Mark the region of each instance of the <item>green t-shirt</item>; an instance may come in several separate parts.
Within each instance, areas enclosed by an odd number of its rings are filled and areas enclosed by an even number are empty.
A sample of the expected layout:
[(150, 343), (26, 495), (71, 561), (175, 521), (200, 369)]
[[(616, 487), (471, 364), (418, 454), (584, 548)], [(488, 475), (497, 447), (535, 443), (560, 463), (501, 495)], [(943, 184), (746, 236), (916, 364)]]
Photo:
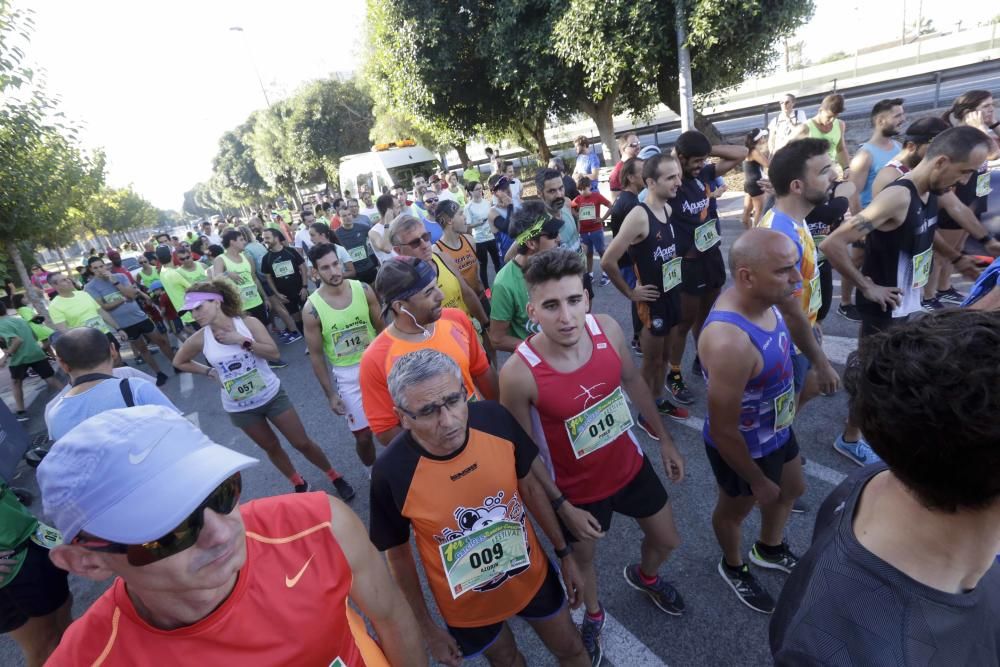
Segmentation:
[(65, 323), (68, 329), (84, 326), (95, 328), (108, 333), (111, 329), (105, 322), (101, 315), (101, 308), (91, 295), (82, 291), (75, 291), (71, 297), (56, 296), (52, 301), (49, 307), (49, 316), (53, 323)]
[[(6, 484), (0, 483), (0, 550), (13, 550), (20, 546), (35, 532), (38, 522), (20, 502)], [(0, 574), (0, 588), (8, 584), (19, 572), (27, 554), (27, 549), (22, 549), (13, 555), (14, 563), (9, 572)]]
[(151, 287), (152, 283), (160, 279), (159, 271), (155, 268), (153, 268), (152, 272), (148, 275), (141, 270), (137, 273), (136, 278), (142, 283), (144, 287), (148, 289)]
[(55, 331), (43, 324), (38, 324), (32, 321), (37, 315), (36, 311), (31, 306), (23, 306), (17, 309), (17, 313), (28, 323), (35, 336), (38, 341), (43, 342), (49, 339)]
[(530, 335), (539, 331), (537, 324), (530, 322), (526, 309), (529, 299), (528, 290), (521, 267), (513, 260), (505, 264), (495, 278), (491, 293), (491, 320), (510, 322), (509, 334), (524, 341)]
[(10, 357), (9, 366), (20, 366), (34, 363), (46, 359), (45, 353), (39, 345), (28, 323), (19, 317), (3, 316), (0, 319), (0, 337), (4, 342), (8, 351), (14, 337), (20, 338), (22, 342)]
[(463, 180), (467, 182), (482, 182), (482, 177), (481, 173), (477, 167), (471, 167), (463, 171)]
[[(194, 270), (187, 270), (182, 267), (173, 268), (165, 267), (160, 271), (160, 280), (173, 306), (178, 312), (183, 309), (186, 291), (194, 283), (206, 280), (207, 275), (204, 267), (196, 263)], [(183, 323), (188, 324), (195, 322), (193, 317), (190, 313), (186, 313), (180, 317)]]

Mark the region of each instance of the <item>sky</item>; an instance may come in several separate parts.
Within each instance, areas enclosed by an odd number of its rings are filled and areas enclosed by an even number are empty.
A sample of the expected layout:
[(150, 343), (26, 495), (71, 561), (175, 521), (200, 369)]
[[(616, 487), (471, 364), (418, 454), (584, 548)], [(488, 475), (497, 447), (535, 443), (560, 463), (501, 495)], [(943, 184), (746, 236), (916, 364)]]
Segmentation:
[[(60, 98), (62, 111), (81, 128), (80, 139), (85, 147), (103, 147), (109, 156), (108, 181), (113, 186), (133, 185), (136, 191), (160, 208), (180, 210), (183, 192), (209, 176), (219, 137), (266, 103), (254, 68), (255, 64), (271, 102), (286, 96), (306, 82), (335, 73), (359, 69), (364, 28), (365, 0), (284, 0), (278, 3), (255, 0), (170, 0), (96, 0), (33, 0), (35, 31), (28, 49), (29, 61), (45, 71), (46, 89)], [(815, 0), (817, 12), (796, 38), (805, 41), (805, 56), (815, 61), (836, 50), (851, 52), (855, 47), (898, 38), (905, 5), (909, 22), (915, 19), (918, 6), (940, 29), (953, 29), (957, 17), (972, 23), (992, 14), (984, 4), (957, 3), (962, 13), (956, 16), (954, 0)], [(26, 0), (14, 0), (15, 6), (26, 7)], [(238, 25), (243, 32), (229, 30)], [(863, 11), (854, 7), (866, 3)]]

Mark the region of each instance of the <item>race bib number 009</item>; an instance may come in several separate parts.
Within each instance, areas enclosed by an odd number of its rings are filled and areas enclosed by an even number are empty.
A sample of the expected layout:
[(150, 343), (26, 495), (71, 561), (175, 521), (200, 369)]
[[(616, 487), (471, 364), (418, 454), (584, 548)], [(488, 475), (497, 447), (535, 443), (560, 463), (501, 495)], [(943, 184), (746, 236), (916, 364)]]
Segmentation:
[(610, 394), (578, 414), (566, 420), (564, 425), (575, 456), (578, 460), (608, 445), (632, 427), (634, 423), (621, 387), (618, 387)]
[(695, 231), (694, 237), (696, 249), (701, 252), (705, 252), (721, 242), (721, 237), (717, 228), (717, 220), (713, 219), (698, 226)]
[(519, 523), (510, 521), (498, 521), (438, 546), (444, 570), (453, 600), (462, 595), (513, 570), (525, 567), (530, 563), (524, 529)]

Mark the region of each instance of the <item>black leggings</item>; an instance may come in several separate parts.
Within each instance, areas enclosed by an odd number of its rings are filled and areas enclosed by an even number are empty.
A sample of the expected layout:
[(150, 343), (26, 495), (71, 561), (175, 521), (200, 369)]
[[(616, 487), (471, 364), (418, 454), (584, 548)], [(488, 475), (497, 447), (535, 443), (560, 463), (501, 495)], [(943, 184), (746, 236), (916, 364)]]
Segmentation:
[(480, 279), (483, 289), (488, 288), (487, 256), (493, 259), (494, 273), (498, 273), (502, 265), (497, 243), (494, 238), (488, 241), (476, 243), (476, 254), (478, 259), (479, 267)]
[(833, 281), (832, 268), (828, 261), (824, 261), (819, 264), (818, 270), (820, 277), (820, 282), (822, 294), (822, 299), (821, 306), (818, 312), (817, 319), (820, 322), (824, 320), (830, 310), (833, 294)]

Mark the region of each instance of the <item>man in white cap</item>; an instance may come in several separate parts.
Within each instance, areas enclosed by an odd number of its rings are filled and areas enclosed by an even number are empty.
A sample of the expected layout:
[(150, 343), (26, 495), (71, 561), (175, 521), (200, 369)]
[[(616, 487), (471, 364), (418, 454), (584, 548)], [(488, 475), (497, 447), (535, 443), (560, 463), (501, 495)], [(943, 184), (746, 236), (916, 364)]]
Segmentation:
[[(65, 634), (49, 665), (231, 664), (304, 665), (427, 665), (414, 617), (370, 542), (361, 521), (342, 503), (320, 492), (272, 497), (237, 506), (242, 488), (241, 472), (258, 461), (214, 443), (184, 418), (159, 405), (112, 410), (89, 418), (57, 442), (37, 471), (46, 514), (62, 533), (64, 543), (51, 551), (51, 560), (59, 567), (91, 580), (118, 579)], [(370, 620), (379, 638), (379, 646), (366, 634), (364, 622), (347, 604), (348, 600)]]

